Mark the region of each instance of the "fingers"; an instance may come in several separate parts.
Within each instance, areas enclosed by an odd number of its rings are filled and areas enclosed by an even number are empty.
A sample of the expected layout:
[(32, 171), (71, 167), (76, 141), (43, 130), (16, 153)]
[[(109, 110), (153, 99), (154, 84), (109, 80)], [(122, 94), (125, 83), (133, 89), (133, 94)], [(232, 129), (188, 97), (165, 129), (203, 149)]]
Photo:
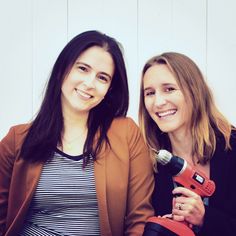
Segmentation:
[(185, 204), (181, 203), (177, 203), (176, 206), (177, 209), (179, 210), (183, 210), (183, 205)]
[(194, 197), (192, 198), (196, 197), (199, 197), (199, 195), (192, 191), (186, 188), (182, 187), (176, 187), (172, 192), (173, 195), (183, 195), (187, 197)]
[(173, 219), (173, 215), (171, 214), (165, 214), (167, 215), (163, 215), (162, 218), (166, 218)]
[(187, 197), (176, 197), (173, 202), (173, 206), (172, 213), (174, 214), (186, 216), (192, 214), (202, 205), (202, 201), (201, 200), (199, 201), (193, 198)]
[(186, 204), (178, 202), (177, 201), (173, 207), (172, 212), (173, 215), (185, 216), (188, 212), (188, 206)]
[(184, 221), (185, 219), (185, 217), (180, 215), (174, 215), (173, 213), (172, 218), (173, 220), (178, 221)]
[(176, 197), (173, 201), (173, 210), (172, 208), (173, 219), (177, 221), (181, 221), (185, 220), (189, 223), (196, 225), (200, 225), (202, 224), (205, 212), (205, 208), (201, 199), (202, 198), (194, 197), (188, 197), (182, 196), (180, 197)]

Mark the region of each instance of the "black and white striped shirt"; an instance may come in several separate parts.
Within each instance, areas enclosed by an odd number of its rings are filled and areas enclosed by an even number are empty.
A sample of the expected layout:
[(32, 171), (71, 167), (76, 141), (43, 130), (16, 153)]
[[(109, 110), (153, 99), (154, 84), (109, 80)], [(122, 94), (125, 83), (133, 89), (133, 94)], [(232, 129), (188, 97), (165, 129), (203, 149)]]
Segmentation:
[(53, 158), (45, 163), (41, 175), (36, 191), (34, 195), (22, 230), (20, 234), (22, 236), (50, 236), (61, 235), (65, 236), (76, 235), (100, 235), (98, 209), (95, 186), (94, 171), (94, 166), (93, 161), (90, 161), (86, 168), (82, 169), (82, 155), (74, 157), (68, 155), (58, 150), (57, 150)]

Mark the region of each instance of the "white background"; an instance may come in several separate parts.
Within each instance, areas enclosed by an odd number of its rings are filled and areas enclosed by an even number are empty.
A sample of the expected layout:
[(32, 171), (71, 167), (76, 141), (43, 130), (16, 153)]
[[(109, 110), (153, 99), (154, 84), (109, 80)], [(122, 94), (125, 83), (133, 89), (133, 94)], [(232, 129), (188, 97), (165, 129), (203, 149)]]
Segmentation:
[(67, 42), (76, 35), (86, 30), (99, 30), (115, 38), (123, 44), (129, 79), (130, 97), (130, 105), (128, 114), (137, 122), (138, 112), (139, 89), (141, 70), (145, 62), (151, 57), (166, 51), (175, 51), (183, 53), (192, 58), (199, 66), (213, 91), (217, 105), (229, 120), (236, 126), (236, 110), (235, 106), (236, 100), (236, 13), (236, 0), (230, 0), (115, 0), (0, 0), (0, 131), (0, 139), (4, 136), (12, 125), (30, 121), (38, 110), (42, 97), (45, 85), (53, 65), (58, 55)]

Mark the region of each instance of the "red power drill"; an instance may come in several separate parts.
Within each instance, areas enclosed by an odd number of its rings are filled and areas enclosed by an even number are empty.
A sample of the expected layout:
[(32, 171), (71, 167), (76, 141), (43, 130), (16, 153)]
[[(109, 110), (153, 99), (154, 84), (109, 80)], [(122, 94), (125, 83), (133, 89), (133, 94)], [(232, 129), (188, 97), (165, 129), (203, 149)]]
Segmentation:
[[(156, 153), (156, 158), (157, 162), (165, 166), (172, 175), (174, 181), (179, 185), (189, 189), (193, 191), (202, 197), (206, 197), (210, 196), (214, 193), (215, 189), (215, 183), (207, 178), (204, 174), (197, 170), (192, 166), (185, 160), (177, 156), (174, 156), (169, 152), (165, 150), (160, 150), (159, 152), (155, 151)], [(187, 226), (186, 222), (180, 222), (167, 218), (156, 217), (152, 217), (148, 219), (146, 224), (143, 236), (177, 236), (175, 235), (184, 236), (195, 236), (194, 232)]]

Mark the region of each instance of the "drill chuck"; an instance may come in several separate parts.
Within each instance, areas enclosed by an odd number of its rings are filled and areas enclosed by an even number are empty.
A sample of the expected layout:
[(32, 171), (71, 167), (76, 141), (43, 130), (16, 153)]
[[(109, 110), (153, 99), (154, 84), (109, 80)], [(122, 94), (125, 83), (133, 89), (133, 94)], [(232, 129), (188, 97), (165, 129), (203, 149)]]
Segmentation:
[(171, 158), (172, 158), (172, 154), (166, 150), (160, 150), (160, 151), (156, 153), (156, 158), (157, 162), (158, 162), (163, 165), (165, 165), (170, 162)]
[(156, 152), (156, 156), (155, 156), (158, 163), (159, 163), (162, 165), (166, 166), (166, 167), (170, 173), (174, 176), (180, 175), (186, 168), (187, 166), (187, 162), (183, 159), (176, 156), (173, 156), (172, 153), (171, 153), (166, 150), (159, 150), (159, 152)]

